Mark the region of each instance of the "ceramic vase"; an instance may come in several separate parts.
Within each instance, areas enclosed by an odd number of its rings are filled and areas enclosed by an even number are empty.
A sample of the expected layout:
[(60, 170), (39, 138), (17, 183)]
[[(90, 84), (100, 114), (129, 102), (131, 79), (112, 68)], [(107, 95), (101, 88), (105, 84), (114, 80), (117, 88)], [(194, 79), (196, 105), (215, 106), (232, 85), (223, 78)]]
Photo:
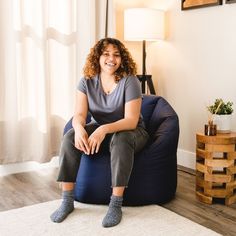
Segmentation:
[(226, 115), (215, 115), (214, 120), (214, 124), (218, 125), (217, 126), (217, 133), (230, 133), (231, 128), (231, 124), (232, 114), (228, 114)]

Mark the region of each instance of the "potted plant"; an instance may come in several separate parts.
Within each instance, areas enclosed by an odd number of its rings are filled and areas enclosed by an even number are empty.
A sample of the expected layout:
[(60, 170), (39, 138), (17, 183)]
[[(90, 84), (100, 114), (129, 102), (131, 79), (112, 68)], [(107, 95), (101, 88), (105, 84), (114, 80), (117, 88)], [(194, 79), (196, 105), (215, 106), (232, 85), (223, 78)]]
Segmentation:
[(210, 117), (211, 122), (217, 125), (217, 132), (220, 133), (230, 133), (231, 123), (231, 118), (233, 111), (233, 102), (230, 101), (226, 102), (221, 98), (216, 98), (214, 104), (207, 107), (208, 110), (211, 114), (211, 119)]

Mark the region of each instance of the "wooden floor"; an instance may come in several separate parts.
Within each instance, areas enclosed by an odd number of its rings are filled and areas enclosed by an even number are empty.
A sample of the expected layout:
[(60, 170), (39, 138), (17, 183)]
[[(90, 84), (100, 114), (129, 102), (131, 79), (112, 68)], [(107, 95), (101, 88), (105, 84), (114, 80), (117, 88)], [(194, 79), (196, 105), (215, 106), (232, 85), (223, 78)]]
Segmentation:
[[(178, 170), (178, 186), (176, 196), (172, 201), (162, 206), (174, 212), (224, 235), (235, 236), (236, 234), (236, 204), (232, 204), (231, 206), (226, 206), (222, 203), (216, 203), (212, 205), (209, 205), (201, 203), (195, 198), (195, 177), (193, 173), (187, 173), (185, 169), (182, 168)], [(11, 175), (0, 177), (0, 211), (4, 211), (25, 206), (48, 201), (58, 199), (60, 198), (60, 190), (58, 185), (55, 181), (57, 173), (57, 169), (44, 169), (36, 172), (30, 172)]]

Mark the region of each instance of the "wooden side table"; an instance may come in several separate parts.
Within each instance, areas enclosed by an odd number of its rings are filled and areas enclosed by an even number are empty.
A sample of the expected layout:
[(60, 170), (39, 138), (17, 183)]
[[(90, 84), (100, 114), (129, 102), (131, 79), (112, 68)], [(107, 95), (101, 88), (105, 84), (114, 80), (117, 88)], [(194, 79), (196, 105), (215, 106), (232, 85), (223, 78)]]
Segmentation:
[(207, 136), (203, 134), (199, 133), (196, 134), (196, 139), (197, 143), (196, 148), (196, 195), (199, 200), (205, 203), (212, 204), (214, 198), (225, 198), (225, 204), (229, 205), (236, 202), (236, 133), (233, 132), (228, 134), (218, 134), (215, 136)]

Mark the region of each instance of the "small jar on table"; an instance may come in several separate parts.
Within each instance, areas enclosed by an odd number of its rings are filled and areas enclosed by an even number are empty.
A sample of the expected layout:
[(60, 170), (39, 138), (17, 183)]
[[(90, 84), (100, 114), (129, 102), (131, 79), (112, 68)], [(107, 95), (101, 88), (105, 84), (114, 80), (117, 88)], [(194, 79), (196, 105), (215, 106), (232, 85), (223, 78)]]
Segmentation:
[(199, 200), (205, 203), (212, 204), (214, 199), (221, 198), (225, 199), (225, 204), (229, 205), (236, 202), (236, 132), (232, 132), (227, 134), (218, 134), (215, 136), (208, 136), (201, 133), (197, 133), (196, 136), (197, 145), (196, 146), (196, 195)]

